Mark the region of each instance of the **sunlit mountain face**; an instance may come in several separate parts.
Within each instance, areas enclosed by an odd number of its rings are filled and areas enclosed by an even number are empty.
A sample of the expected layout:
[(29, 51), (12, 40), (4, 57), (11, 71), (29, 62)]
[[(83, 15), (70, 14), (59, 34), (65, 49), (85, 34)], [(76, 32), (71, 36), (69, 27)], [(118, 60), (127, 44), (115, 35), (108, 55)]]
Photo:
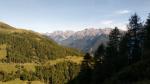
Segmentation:
[(90, 28), (88, 29), (83, 29), (85, 30), (75, 32), (71, 31), (64, 31), (66, 32), (60, 31), (56, 31), (52, 33), (45, 33), (45, 35), (46, 35), (50, 38), (51, 38), (57, 42), (58, 43), (65, 46), (76, 48), (81, 50), (85, 52), (89, 52), (89, 51), (91, 48), (94, 52), (100, 44), (106, 44), (108, 40), (108, 35), (112, 29), (111, 28), (99, 29)]

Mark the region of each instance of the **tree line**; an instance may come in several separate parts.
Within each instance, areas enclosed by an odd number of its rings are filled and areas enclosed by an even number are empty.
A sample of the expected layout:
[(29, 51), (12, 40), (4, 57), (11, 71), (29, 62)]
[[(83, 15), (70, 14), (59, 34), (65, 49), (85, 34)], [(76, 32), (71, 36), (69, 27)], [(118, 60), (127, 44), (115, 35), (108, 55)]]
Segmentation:
[[(142, 23), (142, 22), (139, 16), (135, 13), (129, 18), (129, 22), (127, 26), (128, 30), (126, 32), (122, 31), (121, 31), (116, 27), (110, 32), (109, 37), (109, 42), (105, 45), (101, 44), (98, 48), (96, 52), (94, 53), (94, 57), (91, 56), (90, 53), (87, 53), (84, 57), (84, 59), (82, 63), (80, 72), (78, 76), (73, 80), (68, 83), (71, 84), (131, 84), (137, 81), (144, 80), (150, 80), (150, 75), (148, 72), (150, 71), (150, 67), (148, 63), (150, 62), (150, 15), (149, 13), (148, 17), (145, 23)], [(141, 70), (140, 68), (141, 66)]]
[(6, 82), (9, 81), (14, 80), (18, 78), (21, 80), (26, 81), (30, 82), (28, 83), (30, 84), (31, 80), (32, 81), (38, 80), (46, 84), (65, 84), (69, 81), (74, 79), (78, 74), (80, 70), (80, 65), (77, 64), (72, 62), (66, 61), (68, 62), (63, 62), (53, 65), (41, 66), (43, 65), (39, 66), (41, 65), (37, 66), (35, 66), (35, 71), (28, 71), (23, 67), (25, 66), (19, 65), (14, 66), (18, 69), (15, 71), (13, 71), (9, 73), (4, 71), (0, 71), (0, 81)]

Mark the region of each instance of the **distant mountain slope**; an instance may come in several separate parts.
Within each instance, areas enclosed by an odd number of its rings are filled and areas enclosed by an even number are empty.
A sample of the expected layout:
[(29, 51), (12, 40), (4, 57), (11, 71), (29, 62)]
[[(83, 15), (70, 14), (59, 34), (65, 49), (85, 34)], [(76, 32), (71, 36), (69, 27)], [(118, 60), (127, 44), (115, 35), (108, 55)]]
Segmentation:
[(80, 52), (76, 50), (71, 48), (67, 48), (59, 45), (55, 42), (52, 40), (51, 40), (44, 36), (39, 34), (32, 31), (29, 31), (21, 29), (17, 29), (4, 23), (0, 22), (0, 50), (1, 54), (0, 57), (0, 61), (5, 62), (20, 62), (24, 63), (25, 62), (42, 62), (43, 60), (54, 59), (67, 56), (78, 56), (82, 54)]
[(101, 43), (106, 44), (108, 40), (108, 36), (109, 32), (113, 29), (108, 28), (104, 29), (99, 29), (89, 28), (91, 29), (87, 29), (80, 31), (75, 32), (71, 31), (61, 32), (63, 31), (58, 31), (51, 33), (46, 33), (44, 34), (53, 39), (60, 44), (71, 47), (79, 49), (85, 52), (87, 52), (91, 49), (93, 49), (94, 52)]

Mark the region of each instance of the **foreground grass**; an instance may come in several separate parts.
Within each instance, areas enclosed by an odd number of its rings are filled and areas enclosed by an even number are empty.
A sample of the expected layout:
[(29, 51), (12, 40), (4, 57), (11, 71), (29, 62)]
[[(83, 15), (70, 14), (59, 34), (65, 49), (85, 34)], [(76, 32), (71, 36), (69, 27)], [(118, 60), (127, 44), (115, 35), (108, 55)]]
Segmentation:
[(43, 82), (36, 80), (38, 81), (23, 81), (19, 79), (17, 79), (9, 81), (5, 82), (1, 82), (0, 80), (0, 84), (45, 84)]
[(0, 71), (7, 72), (8, 73), (15, 72), (20, 68), (16, 66), (23, 66), (24, 69), (28, 71), (33, 71), (34, 73), (36, 64), (32, 63), (26, 63), (22, 64), (16, 63), (0, 63)]
[(16, 64), (4, 63), (0, 63), (0, 71), (6, 72), (9, 73), (17, 71), (17, 69), (16, 66), (15, 68)]

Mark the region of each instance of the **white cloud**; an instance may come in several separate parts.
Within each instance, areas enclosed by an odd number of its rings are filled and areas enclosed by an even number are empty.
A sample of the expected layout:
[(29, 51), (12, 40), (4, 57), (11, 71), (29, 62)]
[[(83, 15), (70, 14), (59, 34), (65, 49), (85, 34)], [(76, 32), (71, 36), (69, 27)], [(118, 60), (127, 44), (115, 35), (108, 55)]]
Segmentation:
[(127, 26), (126, 28), (127, 22), (126, 21), (122, 22), (121, 20), (121, 22), (113, 20), (104, 20), (99, 22), (101, 23), (96, 25), (98, 26), (96, 27), (107, 28), (113, 28), (117, 27), (122, 30), (127, 30)]
[(106, 20), (99, 22), (104, 25), (108, 25), (113, 23), (113, 20)]
[(117, 14), (127, 14), (131, 12), (130, 10), (120, 10), (118, 11), (114, 12)]
[(117, 23), (115, 24), (119, 29), (123, 30), (127, 30), (127, 24), (125, 23)]

